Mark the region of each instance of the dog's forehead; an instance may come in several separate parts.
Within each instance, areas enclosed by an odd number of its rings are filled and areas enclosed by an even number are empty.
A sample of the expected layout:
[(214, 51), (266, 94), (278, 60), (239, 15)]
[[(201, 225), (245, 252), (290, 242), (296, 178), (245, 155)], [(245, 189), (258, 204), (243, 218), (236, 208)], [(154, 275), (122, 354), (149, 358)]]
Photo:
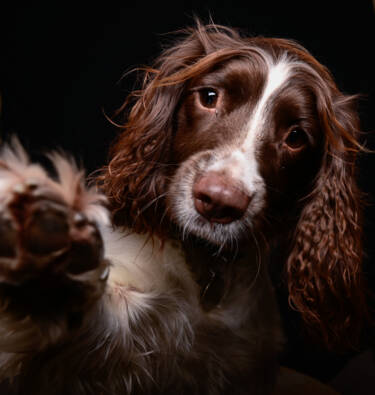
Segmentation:
[(241, 105), (245, 104), (249, 111), (242, 113), (243, 120), (241, 133), (243, 137), (243, 148), (245, 149), (254, 144), (254, 140), (259, 134), (272, 107), (272, 103), (276, 100), (283, 88), (287, 86), (292, 75), (296, 62), (291, 60), (285, 53), (277, 58), (273, 58), (269, 53), (262, 51), (253, 58), (237, 59), (231, 60), (212, 72), (202, 77), (199, 83), (212, 86), (220, 86), (230, 95), (231, 101)]
[(220, 88), (231, 94), (232, 99), (241, 99), (242, 101), (253, 100), (260, 95), (267, 78), (267, 65), (261, 57), (257, 56), (252, 56), (242, 57), (234, 57), (215, 64), (208, 70), (191, 81), (191, 86), (207, 86)]
[(267, 117), (270, 111), (271, 104), (275, 99), (280, 91), (286, 86), (291, 76), (292, 68), (290, 61), (285, 56), (275, 61), (269, 58), (267, 66), (267, 76), (263, 88), (262, 93), (258, 100), (256, 105), (253, 110), (246, 125), (246, 133), (242, 148), (247, 149), (254, 144), (254, 140), (260, 137), (260, 135)]
[[(301, 116), (305, 117), (314, 114), (314, 91), (311, 87), (307, 77), (313, 80), (319, 78), (319, 74), (307, 63), (293, 53), (286, 51), (272, 52), (261, 48), (256, 51), (249, 51), (248, 56), (236, 56), (214, 65), (210, 70), (190, 81), (194, 91), (204, 87), (217, 88), (222, 94), (222, 101), (215, 114), (211, 111), (210, 115), (204, 116), (195, 113), (190, 101), (184, 109), (184, 116), (180, 125), (186, 126), (185, 119), (194, 120), (196, 123), (190, 123), (202, 138), (198, 144), (205, 149), (220, 145), (227, 151), (239, 150), (247, 156), (254, 155), (260, 148), (261, 144), (275, 140), (280, 124), (275, 125), (275, 120), (282, 119), (282, 128), (287, 128)], [(184, 145), (193, 146), (185, 137), (185, 133), (179, 133), (178, 142)]]
[(243, 105), (252, 108), (253, 116), (260, 116), (261, 110), (265, 110), (269, 107), (267, 105), (283, 87), (287, 86), (291, 79), (294, 86), (302, 85), (302, 89), (313, 81), (321, 78), (318, 71), (303, 59), (299, 58), (295, 53), (286, 50), (276, 53), (258, 47), (256, 51), (249, 51), (248, 55), (235, 56), (215, 64), (204, 73), (192, 79), (189, 84), (191, 88), (208, 87), (222, 89), (226, 96), (228, 104), (227, 113)]
[(211, 83), (220, 83), (225, 85), (231, 80), (235, 81), (241, 78), (249, 81), (256, 78), (264, 78), (266, 67), (265, 63), (259, 55), (251, 56), (249, 53), (249, 56), (234, 56), (228, 59), (213, 64), (203, 75), (199, 76), (198, 82)]
[[(235, 84), (242, 84), (242, 86), (258, 84), (264, 87), (270, 74), (275, 75), (274, 70), (275, 65), (288, 63), (301, 74), (307, 73), (310, 77), (320, 79), (323, 68), (307, 51), (297, 48), (290, 44), (277, 45), (278, 39), (263, 39), (259, 41), (255, 40), (245, 49), (241, 50), (238, 54), (234, 53), (231, 57), (221, 60), (215, 61), (215, 57), (211, 53), (206, 56), (213, 58), (213, 63), (202, 73), (194, 78), (190, 81), (192, 85), (218, 85), (225, 88)], [(220, 59), (220, 51), (225, 49), (219, 47), (217, 59)], [(257, 92), (251, 91), (254, 95)], [(279, 71), (280, 67), (276, 69)]]

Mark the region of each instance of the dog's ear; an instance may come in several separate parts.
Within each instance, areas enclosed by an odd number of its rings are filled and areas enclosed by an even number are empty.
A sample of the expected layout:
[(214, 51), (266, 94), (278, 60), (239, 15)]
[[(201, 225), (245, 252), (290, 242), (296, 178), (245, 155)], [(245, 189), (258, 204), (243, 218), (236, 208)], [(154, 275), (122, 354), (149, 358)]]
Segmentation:
[(113, 222), (118, 226), (130, 227), (136, 231), (142, 233), (158, 228), (158, 224), (154, 224), (156, 219), (160, 220), (163, 215), (157, 212), (158, 202), (162, 197), (165, 168), (168, 163), (168, 155), (173, 123), (173, 115), (178, 102), (181, 90), (180, 86), (157, 86), (161, 71), (147, 71), (145, 86), (142, 91), (138, 92), (139, 96), (133, 106), (118, 138), (111, 147), (109, 164), (100, 175), (99, 180), (102, 188), (108, 197), (113, 215)]
[(367, 312), (362, 274), (362, 238), (361, 197), (355, 181), (356, 171), (355, 159), (360, 148), (357, 139), (359, 126), (353, 97), (346, 97), (336, 92), (336, 98), (328, 100), (321, 97), (317, 99), (322, 131), (325, 136), (325, 152), (321, 169), (316, 180), (315, 188), (303, 210), (295, 233), (294, 242), (287, 264), (290, 305), (301, 312), (305, 322), (311, 327), (318, 330), (328, 346), (336, 347), (345, 343), (354, 343), (358, 337), (363, 319)]

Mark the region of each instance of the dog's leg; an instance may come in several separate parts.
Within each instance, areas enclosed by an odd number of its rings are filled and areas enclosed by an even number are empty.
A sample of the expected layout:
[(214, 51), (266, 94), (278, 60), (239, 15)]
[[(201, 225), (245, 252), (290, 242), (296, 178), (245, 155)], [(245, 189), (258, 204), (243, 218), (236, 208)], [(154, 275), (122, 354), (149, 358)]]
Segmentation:
[(12, 148), (4, 147), (0, 155), (0, 378), (13, 377), (20, 373), (24, 362), (35, 355), (58, 343), (71, 332), (80, 327), (88, 312), (104, 292), (108, 270), (108, 262), (104, 259), (102, 238), (97, 228), (97, 223), (106, 220), (106, 211), (100, 203), (105, 199), (94, 191), (84, 188), (82, 175), (72, 163), (57, 154), (50, 157), (56, 168), (57, 178), (53, 179), (38, 165), (30, 164), (27, 156), (16, 140)]

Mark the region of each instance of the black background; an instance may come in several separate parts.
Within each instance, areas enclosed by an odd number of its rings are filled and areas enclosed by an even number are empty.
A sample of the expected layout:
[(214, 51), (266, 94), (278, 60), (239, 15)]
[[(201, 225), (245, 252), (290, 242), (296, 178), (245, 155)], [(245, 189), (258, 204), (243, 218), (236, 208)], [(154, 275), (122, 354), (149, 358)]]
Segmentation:
[[(150, 5), (141, 2), (112, 6), (108, 3), (100, 2), (87, 5), (71, 5), (61, 2), (33, 2), (33, 6), (9, 5), (0, 10), (0, 91), (2, 102), (0, 122), (0, 137), (5, 140), (12, 134), (17, 134), (30, 153), (38, 158), (38, 153), (58, 147), (70, 152), (91, 172), (106, 162), (108, 145), (117, 133), (104, 114), (112, 115), (135, 84), (135, 75), (121, 76), (138, 65), (149, 64), (172, 39), (167, 33), (194, 24), (194, 14), (207, 23), (210, 15), (215, 22), (241, 28), (250, 35), (274, 36), (294, 39), (298, 41), (331, 70), (340, 89), (349, 94), (359, 93), (363, 95), (359, 108), (368, 148), (375, 149), (375, 142), (372, 132), (375, 128), (375, 62), (373, 58), (375, 31), (375, 15), (371, 1), (362, 0), (354, 2), (310, 1), (293, 2), (287, 1), (257, 3), (253, 1), (241, 2), (204, 2), (154, 3)], [(332, 378), (347, 359), (349, 355), (337, 355), (320, 350), (306, 340), (300, 340), (298, 330), (290, 335), (290, 351), (283, 362), (325, 380)], [(370, 205), (366, 210), (366, 270), (370, 283), (374, 283), (373, 261), (375, 257), (374, 236), (374, 183), (375, 158), (369, 153), (360, 159), (360, 185), (367, 194)]]

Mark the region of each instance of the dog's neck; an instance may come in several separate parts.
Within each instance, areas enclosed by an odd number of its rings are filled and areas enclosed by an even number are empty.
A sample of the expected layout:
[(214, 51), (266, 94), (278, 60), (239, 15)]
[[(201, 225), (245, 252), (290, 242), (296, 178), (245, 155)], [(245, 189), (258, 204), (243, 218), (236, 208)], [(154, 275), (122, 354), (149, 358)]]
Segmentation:
[(239, 272), (246, 272), (250, 282), (255, 275), (259, 264), (259, 260), (264, 260), (265, 255), (265, 249), (249, 241), (244, 243), (240, 248), (234, 249), (211, 245), (206, 242), (197, 240), (188, 240), (183, 243), (186, 259), (194, 278), (200, 289), (200, 298), (201, 304), (204, 310), (208, 311), (218, 306), (230, 291), (234, 285)]

